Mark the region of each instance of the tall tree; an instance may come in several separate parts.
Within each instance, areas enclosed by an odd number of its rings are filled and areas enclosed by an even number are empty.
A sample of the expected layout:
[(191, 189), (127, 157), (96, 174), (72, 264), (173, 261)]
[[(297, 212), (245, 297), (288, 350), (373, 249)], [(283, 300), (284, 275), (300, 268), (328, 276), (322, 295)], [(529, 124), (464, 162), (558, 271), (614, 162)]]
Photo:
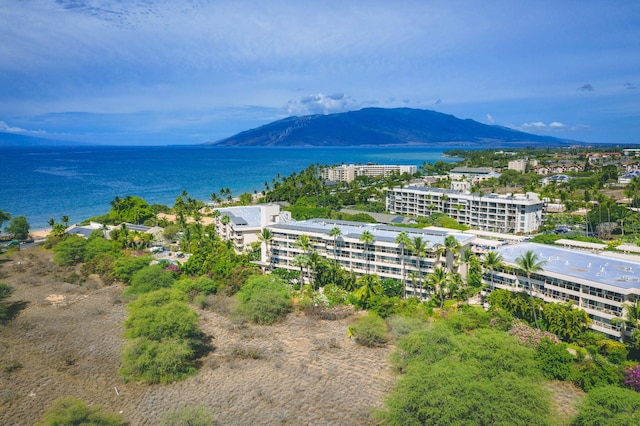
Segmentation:
[(426, 256), (428, 245), (428, 241), (419, 236), (416, 236), (410, 240), (409, 249), (417, 258), (417, 265), (418, 273), (420, 277), (421, 285), (420, 295), (419, 298), (423, 300), (424, 280), (424, 275), (421, 268), (422, 264), (420, 260)]
[(364, 250), (367, 270), (367, 274), (369, 274), (370, 268), (370, 257), (369, 248), (370, 244), (374, 242), (375, 238), (373, 234), (369, 231), (365, 230), (361, 235), (359, 240), (364, 243)]
[(533, 294), (533, 284), (531, 281), (531, 275), (536, 272), (540, 271), (546, 263), (546, 261), (539, 261), (539, 257), (531, 250), (529, 250), (515, 260), (519, 268), (527, 277), (527, 282), (533, 317), (536, 328), (540, 329), (537, 318), (537, 316)]
[(337, 243), (338, 237), (342, 235), (342, 233), (341, 229), (336, 226), (334, 226), (329, 232), (329, 236), (333, 237), (334, 241), (334, 261), (338, 262), (337, 261)]
[(11, 219), (11, 214), (7, 212), (0, 210), (0, 231), (4, 222), (5, 222)]
[(355, 295), (362, 304), (366, 306), (369, 300), (376, 295), (380, 294), (384, 291), (379, 278), (377, 275), (371, 275), (367, 274), (362, 276), (358, 279), (356, 283), (358, 287), (355, 292)]
[(269, 263), (271, 262), (270, 247), (271, 243), (273, 239), (273, 233), (270, 229), (266, 228), (262, 228), (262, 230), (258, 237), (258, 239), (260, 242), (265, 244), (265, 251), (267, 262)]
[(410, 245), (411, 241), (407, 233), (403, 231), (398, 234), (395, 241), (399, 246), (401, 250), (401, 263), (402, 275), (403, 293), (403, 297), (407, 296), (406, 295), (406, 267), (405, 250), (408, 245)]
[(438, 295), (440, 299), (440, 308), (443, 308), (445, 296), (447, 289), (449, 278), (446, 269), (437, 266), (429, 276), (429, 280), (430, 284), (434, 290)]

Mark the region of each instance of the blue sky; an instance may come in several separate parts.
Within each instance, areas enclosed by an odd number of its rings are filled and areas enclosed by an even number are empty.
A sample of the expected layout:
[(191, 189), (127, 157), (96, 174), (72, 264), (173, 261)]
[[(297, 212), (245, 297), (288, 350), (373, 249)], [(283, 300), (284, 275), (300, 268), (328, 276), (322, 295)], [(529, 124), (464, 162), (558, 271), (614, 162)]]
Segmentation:
[(101, 144), (191, 144), (212, 141), (292, 115), (340, 112), (368, 107), (406, 107), (428, 109), (531, 132), (590, 142), (640, 143), (640, 1), (600, 1), (492, 0), (480, 2), (468, 0), (428, 1), (327, 0), (322, 2), (283, 1), (131, 0), (5, 0), (0, 3), (0, 131)]

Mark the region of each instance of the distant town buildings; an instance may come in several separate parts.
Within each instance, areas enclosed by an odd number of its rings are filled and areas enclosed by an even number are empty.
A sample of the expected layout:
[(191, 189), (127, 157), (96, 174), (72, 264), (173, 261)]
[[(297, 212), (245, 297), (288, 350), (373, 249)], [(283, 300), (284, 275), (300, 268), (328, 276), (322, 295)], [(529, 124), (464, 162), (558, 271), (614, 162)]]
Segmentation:
[(417, 172), (417, 167), (412, 165), (380, 165), (376, 164), (358, 165), (351, 164), (321, 169), (321, 176), (324, 180), (339, 182), (352, 182), (356, 177), (361, 176), (377, 177), (380, 176), (387, 177), (396, 174), (402, 174), (406, 173), (412, 175)]
[(543, 225), (545, 210), (545, 201), (539, 199), (538, 194), (532, 193), (508, 195), (471, 193), (435, 188), (409, 186), (404, 188), (396, 187), (387, 192), (386, 203), (386, 210), (393, 214), (400, 214), (421, 217), (425, 217), (435, 212), (445, 213), (460, 223), (481, 230), (508, 233), (516, 233), (527, 234), (535, 232)]
[(518, 160), (513, 160), (508, 162), (508, 169), (510, 170), (514, 170), (521, 173), (525, 173), (527, 164), (527, 160), (525, 159), (516, 159)]

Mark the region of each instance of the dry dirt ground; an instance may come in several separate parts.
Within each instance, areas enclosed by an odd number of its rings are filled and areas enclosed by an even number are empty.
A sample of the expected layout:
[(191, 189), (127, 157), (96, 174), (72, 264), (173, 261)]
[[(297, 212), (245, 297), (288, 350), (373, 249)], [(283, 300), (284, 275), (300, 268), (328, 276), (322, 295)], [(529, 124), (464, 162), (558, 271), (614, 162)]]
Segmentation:
[(291, 314), (284, 322), (272, 326), (238, 325), (224, 314), (230, 302), (221, 297), (216, 299), (212, 310), (199, 311), (201, 329), (214, 337), (215, 350), (202, 360), (202, 367), (197, 375), (179, 383), (152, 386), (122, 382), (119, 376), (120, 353), (124, 344), (122, 324), (126, 317), (125, 303), (120, 286), (103, 287), (97, 280), (90, 280), (81, 286), (63, 282), (73, 271), (57, 267), (53, 262), (51, 253), (37, 247), (0, 258), (0, 280), (17, 288), (10, 299), (20, 310), (10, 322), (0, 326), (0, 425), (30, 425), (39, 420), (55, 399), (66, 396), (75, 396), (90, 404), (101, 405), (106, 411), (121, 412), (132, 425), (158, 425), (169, 410), (200, 404), (212, 412), (221, 425), (315, 425), (374, 424), (371, 414), (372, 408), (380, 406), (384, 396), (392, 388), (395, 378), (388, 361), (392, 347), (372, 349), (353, 344), (347, 337), (347, 328), (354, 317), (334, 321), (316, 320), (300, 314)]

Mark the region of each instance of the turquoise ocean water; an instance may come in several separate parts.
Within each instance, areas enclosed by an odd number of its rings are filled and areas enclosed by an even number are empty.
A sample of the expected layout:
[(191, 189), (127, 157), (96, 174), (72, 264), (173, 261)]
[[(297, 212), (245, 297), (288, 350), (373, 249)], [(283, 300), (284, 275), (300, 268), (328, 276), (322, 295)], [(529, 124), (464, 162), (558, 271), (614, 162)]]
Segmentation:
[(228, 187), (235, 197), (244, 192), (260, 191), (278, 174), (285, 176), (303, 169), (312, 164), (330, 165), (337, 164), (365, 163), (421, 165), (424, 161), (451, 160), (442, 156), (444, 151), (454, 147), (389, 147), (383, 148), (361, 147), (321, 148), (299, 147), (293, 148), (180, 146), (182, 147), (76, 147), (0, 148), (0, 210), (10, 213), (14, 216), (25, 215), (33, 229), (46, 228), (48, 220), (52, 217), (59, 221), (62, 215), (69, 215), (72, 222), (79, 222), (87, 218), (107, 212), (114, 197), (130, 195), (140, 196), (150, 203), (158, 203), (172, 206), (177, 196), (185, 189), (194, 198), (208, 201), (212, 192)]

